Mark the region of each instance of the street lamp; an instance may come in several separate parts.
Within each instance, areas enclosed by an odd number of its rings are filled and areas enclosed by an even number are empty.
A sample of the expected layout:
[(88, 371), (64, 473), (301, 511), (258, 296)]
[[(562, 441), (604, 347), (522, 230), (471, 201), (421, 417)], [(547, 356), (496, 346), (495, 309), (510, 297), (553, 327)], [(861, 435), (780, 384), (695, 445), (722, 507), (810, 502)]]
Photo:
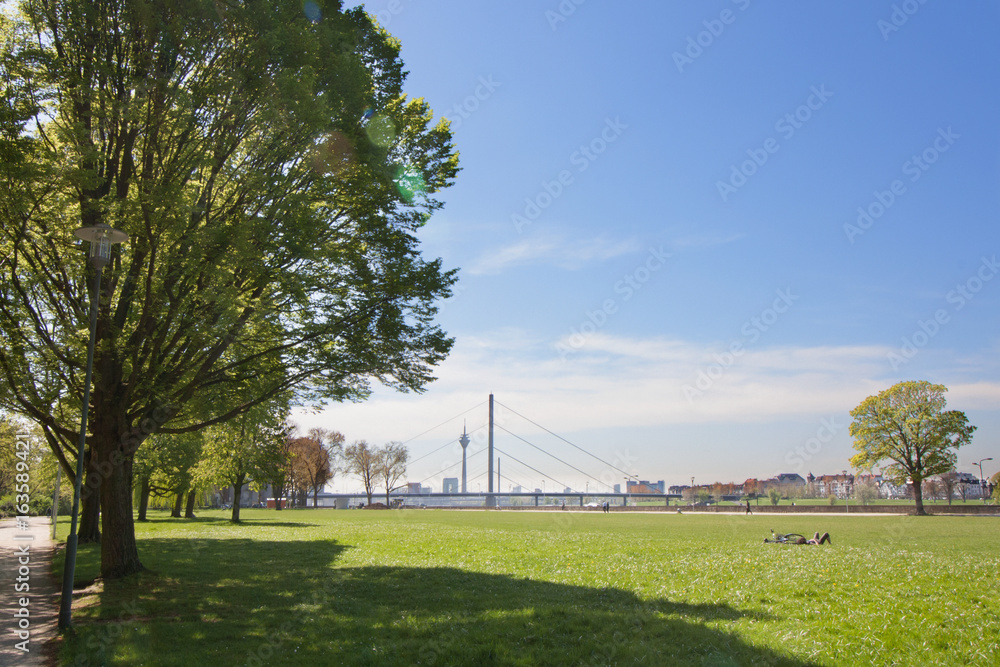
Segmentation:
[(95, 283), (90, 302), (90, 329), (83, 396), (81, 404), (81, 421), (78, 444), (76, 476), (74, 482), (74, 495), (71, 516), (71, 528), (67, 539), (65, 563), (58, 626), (61, 631), (72, 628), (71, 610), (78, 538), (77, 531), (77, 516), (79, 509), (83, 471), (83, 463), (90, 398), (98, 310), (99, 306), (102, 270), (109, 263), (112, 245), (126, 241), (129, 235), (103, 224), (78, 229), (73, 232), (76, 237), (90, 243), (88, 259), (95, 270)]
[(982, 464), (985, 461), (990, 461), (994, 459), (992, 457), (988, 457), (980, 460), (977, 464), (980, 470), (980, 484), (981, 494), (983, 498), (985, 504), (987, 499), (985, 491), (987, 487), (984, 483), (984, 478)]

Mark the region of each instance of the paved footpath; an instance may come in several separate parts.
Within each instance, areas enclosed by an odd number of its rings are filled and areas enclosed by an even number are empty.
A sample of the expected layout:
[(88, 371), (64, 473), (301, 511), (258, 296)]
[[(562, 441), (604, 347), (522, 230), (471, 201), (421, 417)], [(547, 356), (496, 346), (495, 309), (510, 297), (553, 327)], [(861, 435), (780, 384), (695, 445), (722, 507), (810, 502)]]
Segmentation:
[(51, 561), (55, 546), (51, 538), (51, 521), (46, 517), (28, 517), (28, 526), (19, 526), (16, 519), (0, 520), (0, 666), (48, 666), (57, 664), (54, 641), (57, 637), (58, 613), (61, 585), (51, 573)]

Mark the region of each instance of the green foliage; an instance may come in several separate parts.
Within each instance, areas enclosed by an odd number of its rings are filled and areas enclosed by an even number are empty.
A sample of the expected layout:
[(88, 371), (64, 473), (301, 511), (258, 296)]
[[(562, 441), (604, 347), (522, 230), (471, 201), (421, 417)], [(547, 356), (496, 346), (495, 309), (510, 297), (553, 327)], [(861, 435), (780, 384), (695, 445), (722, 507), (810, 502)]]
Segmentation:
[(770, 501), (773, 506), (777, 506), (781, 499), (782, 495), (780, 490), (776, 488), (772, 487), (767, 490), (767, 495)]
[[(203, 512), (196, 521), (154, 520), (137, 528), (150, 568), (157, 573), (106, 588), (73, 610), (77, 632), (65, 638), (60, 663), (188, 665), (194, 664), (479, 665), (667, 664), (672, 665), (995, 665), (1000, 659), (1000, 585), (995, 575), (1000, 536), (987, 517), (941, 517), (930, 523), (910, 517), (720, 516), (688, 513), (452, 512), (425, 510), (374, 512), (322, 510), (304, 513), (246, 510), (242, 525), (230, 525), (221, 512)], [(761, 545), (770, 528), (809, 535), (829, 530), (834, 542), (824, 546)], [(84, 544), (77, 570), (82, 581), (97, 574), (96, 555)]]
[[(26, 504), (31, 515), (49, 514), (53, 500), (58, 463), (49, 451), (39, 428), (25, 421), (8, 415), (0, 415), (0, 515), (6, 517), (18, 514), (17, 508)], [(64, 476), (60, 488), (60, 512), (68, 512), (72, 497), (72, 485)]]
[(134, 474), (138, 480), (145, 478), (149, 480), (151, 492), (158, 497), (171, 497), (188, 490), (194, 482), (195, 468), (201, 458), (204, 444), (204, 433), (199, 431), (179, 434), (153, 434), (143, 445), (137, 453), (134, 469)]
[(916, 499), (918, 513), (922, 512), (922, 482), (930, 476), (946, 473), (954, 468), (957, 456), (955, 450), (970, 442), (976, 427), (970, 425), (964, 412), (944, 409), (946, 387), (923, 382), (901, 382), (865, 400), (851, 412), (853, 420), (849, 430), (858, 453), (849, 460), (855, 469), (870, 470), (881, 463), (883, 477), (897, 485), (912, 481)]
[[(275, 473), (275, 468), (284, 464), (285, 450), (283, 446), (288, 434), (286, 423), (288, 412), (287, 404), (263, 404), (223, 424), (207, 430), (200, 463), (194, 474), (197, 481), (222, 486), (241, 486), (248, 481), (255, 490), (262, 488)], [(234, 505), (238, 505), (238, 497)]]

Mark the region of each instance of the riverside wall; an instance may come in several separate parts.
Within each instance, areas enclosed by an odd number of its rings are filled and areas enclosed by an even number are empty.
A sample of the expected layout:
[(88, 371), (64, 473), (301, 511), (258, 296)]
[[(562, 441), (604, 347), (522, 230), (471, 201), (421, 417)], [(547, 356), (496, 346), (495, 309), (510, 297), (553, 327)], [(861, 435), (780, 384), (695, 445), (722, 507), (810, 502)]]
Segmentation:
[[(826, 505), (767, 505), (751, 506), (753, 514), (867, 514), (913, 514), (913, 505), (890, 505), (846, 506), (842, 505)], [(671, 505), (641, 506), (631, 504), (625, 507), (615, 505), (610, 508), (610, 512), (637, 512), (698, 513), (745, 514), (745, 505), (715, 505), (707, 506)], [(1000, 516), (1000, 505), (925, 505), (925, 511), (932, 515), (971, 515)], [(535, 505), (509, 506), (504, 505), (502, 511), (516, 510), (529, 511), (563, 511), (558, 505)], [(565, 511), (581, 512), (579, 511), (602, 512), (601, 508), (575, 506), (567, 504)], [(440, 509), (458, 509), (442, 507)]]

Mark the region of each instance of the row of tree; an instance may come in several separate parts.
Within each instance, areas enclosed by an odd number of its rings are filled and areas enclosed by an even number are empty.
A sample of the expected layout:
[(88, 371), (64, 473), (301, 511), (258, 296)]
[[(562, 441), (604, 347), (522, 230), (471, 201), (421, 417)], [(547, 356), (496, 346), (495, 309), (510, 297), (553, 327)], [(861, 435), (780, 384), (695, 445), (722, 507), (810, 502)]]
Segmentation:
[[(409, 450), (398, 441), (375, 447), (362, 439), (346, 446), (343, 433), (316, 427), (302, 434), (294, 424), (282, 419), (282, 412), (269, 413), (262, 410), (203, 431), (181, 434), (156, 434), (148, 438), (137, 453), (134, 470), (138, 520), (145, 521), (151, 501), (170, 504), (171, 516), (193, 518), (195, 507), (221, 487), (233, 489), (232, 521), (239, 522), (242, 490), (247, 487), (261, 492), (268, 487), (279, 511), (284, 503), (305, 508), (311, 495), (313, 507), (318, 506), (318, 495), (339, 474), (355, 474), (362, 484), (370, 506), (377, 488), (384, 489), (387, 506), (405, 473)], [(39, 428), (8, 415), (0, 414), (0, 501), (12, 498), (19, 480), (30, 484), (33, 513), (48, 512), (53, 494), (58, 463), (45, 446)], [(32, 448), (20, 456), (14, 443), (22, 433), (28, 433)], [(72, 486), (64, 483), (60, 490), (65, 505), (71, 500)]]
[(262, 409), (248, 412), (230, 421), (199, 432), (179, 434), (157, 434), (150, 437), (137, 455), (135, 472), (138, 490), (138, 520), (145, 520), (150, 496), (173, 499), (172, 516), (179, 517), (186, 501), (184, 516), (192, 517), (199, 491), (229, 486), (233, 489), (232, 521), (239, 522), (242, 492), (245, 487), (260, 491), (269, 486), (278, 511), (287, 497), (293, 506), (305, 507), (310, 493), (314, 507), (318, 505), (318, 494), (340, 473), (353, 474), (360, 478), (370, 505), (376, 488), (381, 485), (386, 494), (386, 505), (406, 470), (408, 451), (402, 444), (393, 441), (379, 448), (361, 440), (346, 446), (342, 432), (313, 427), (303, 436), (288, 421), (284, 411)]

